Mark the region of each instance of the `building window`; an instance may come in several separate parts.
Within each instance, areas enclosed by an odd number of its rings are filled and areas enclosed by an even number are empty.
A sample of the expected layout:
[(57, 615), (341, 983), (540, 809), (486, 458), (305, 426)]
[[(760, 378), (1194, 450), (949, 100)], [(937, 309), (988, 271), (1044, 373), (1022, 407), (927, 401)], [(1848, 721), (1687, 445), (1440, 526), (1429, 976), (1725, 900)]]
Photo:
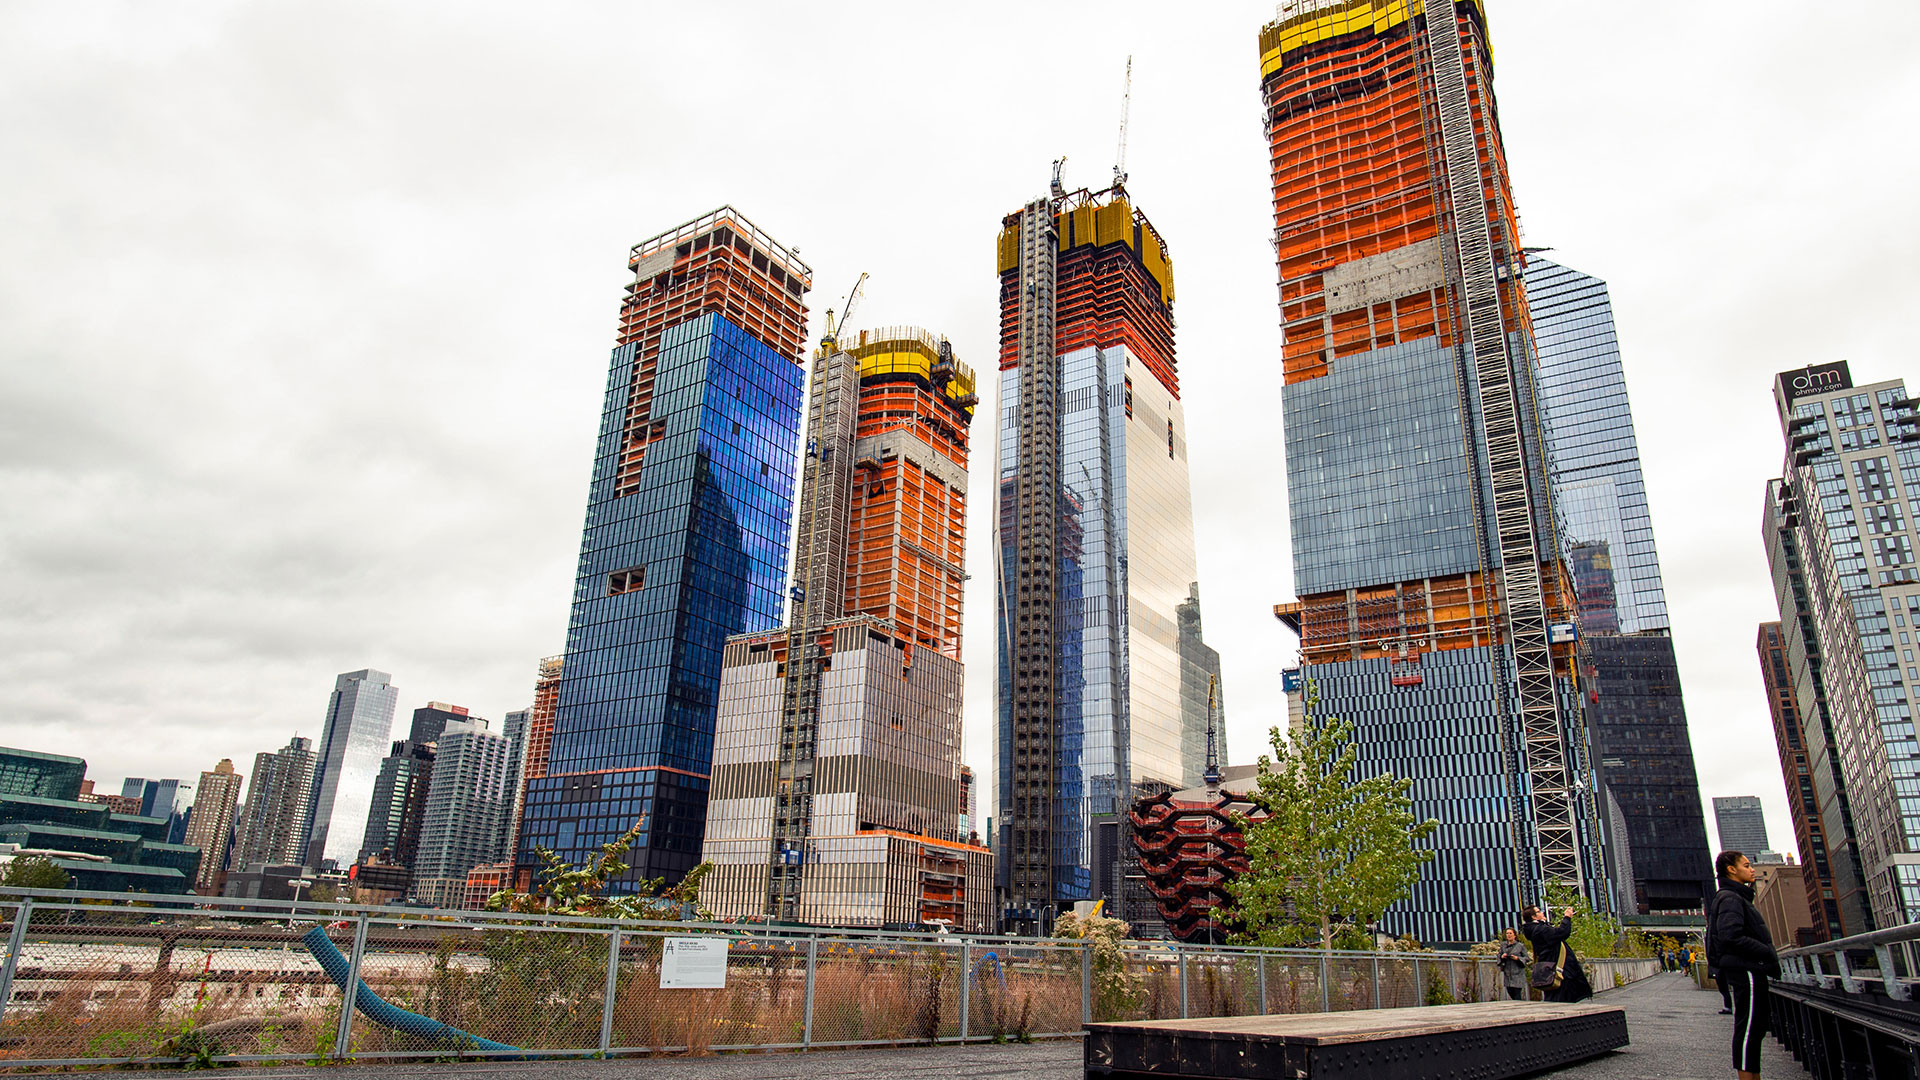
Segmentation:
[(613, 572), (608, 575), (607, 596), (615, 596), (638, 590), (644, 587), (645, 577), (645, 566), (637, 566)]

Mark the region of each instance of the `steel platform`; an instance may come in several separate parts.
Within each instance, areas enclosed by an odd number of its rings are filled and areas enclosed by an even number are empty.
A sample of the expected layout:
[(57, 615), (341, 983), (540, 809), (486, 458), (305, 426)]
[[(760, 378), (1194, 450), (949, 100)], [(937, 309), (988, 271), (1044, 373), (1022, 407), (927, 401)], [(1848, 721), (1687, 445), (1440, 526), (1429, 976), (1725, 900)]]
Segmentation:
[(1590, 1003), (1572, 1004), (1500, 1002), (1303, 1015), (1277, 1015), (1085, 1025), (1084, 1074), (1090, 1080), (1139, 1080), (1174, 1077), (1198, 1080), (1342, 1080), (1504, 1080), (1584, 1060), (1629, 1044), (1624, 1008)]

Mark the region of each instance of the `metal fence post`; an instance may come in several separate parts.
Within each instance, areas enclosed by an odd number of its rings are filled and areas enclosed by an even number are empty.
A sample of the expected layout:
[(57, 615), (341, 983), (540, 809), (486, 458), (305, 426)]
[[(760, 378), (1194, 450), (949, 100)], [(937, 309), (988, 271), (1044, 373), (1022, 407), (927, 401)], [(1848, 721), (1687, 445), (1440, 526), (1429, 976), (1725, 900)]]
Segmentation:
[(1270, 1010), (1268, 994), (1267, 966), (1268, 958), (1266, 953), (1260, 953), (1255, 955), (1258, 966), (1258, 987), (1260, 999), (1259, 1013), (1263, 1015), (1268, 1014)]
[(964, 1044), (970, 1035), (970, 989), (972, 980), (971, 959), (971, 943), (963, 941), (960, 946), (960, 982), (958, 1002), (959, 1014), (959, 1039)]
[(1856, 994), (1861, 992), (1859, 982), (1854, 975), (1850, 959), (1845, 949), (1837, 949), (1833, 952), (1837, 959), (1842, 988), (1849, 994)]
[(4, 1013), (11, 998), (11, 988), (31, 916), (32, 898), (22, 898), (15, 909), (13, 925), (8, 940), (7, 955), (0, 969), (0, 1017), (4, 1017)]
[(1414, 1005), (1417, 1007), (1426, 1005), (1426, 991), (1425, 984), (1422, 978), (1421, 961), (1416, 957), (1412, 962), (1414, 998)]
[(1188, 977), (1186, 953), (1176, 944), (1174, 948), (1178, 969), (1178, 980), (1181, 1015), (1182, 1019), (1189, 1019)]
[(1323, 951), (1320, 961), (1319, 982), (1322, 1013), (1331, 1012), (1329, 979), (1330, 965), (1330, 954)]
[(818, 936), (813, 936), (808, 939), (807, 962), (804, 987), (803, 1046), (811, 1046), (813, 1039), (815, 992), (818, 943)]
[(603, 1011), (598, 1048), (603, 1057), (610, 1050), (623, 934), (617, 926), (609, 934), (609, 952), (607, 962), (607, 971), (603, 993)]
[(345, 1059), (348, 1053), (353, 1018), (357, 1003), (357, 992), (369, 925), (368, 916), (362, 914), (355, 919), (354, 935), (347, 977), (341, 998), (340, 1015), (332, 1057), (337, 1060)]
[(1883, 988), (1884, 992), (1889, 999), (1899, 1001), (1910, 1000), (1909, 988), (1900, 980), (1895, 968), (1892, 949), (1885, 945), (1875, 946), (1875, 953), (1881, 968)]
[(1383, 1007), (1380, 962), (1379, 956), (1374, 956), (1372, 960), (1373, 1006), (1378, 1009)]
[(1080, 950), (1081, 956), (1081, 977), (1082, 1019), (1084, 1025), (1093, 1021), (1093, 979), (1092, 946), (1090, 941), (1083, 944)]

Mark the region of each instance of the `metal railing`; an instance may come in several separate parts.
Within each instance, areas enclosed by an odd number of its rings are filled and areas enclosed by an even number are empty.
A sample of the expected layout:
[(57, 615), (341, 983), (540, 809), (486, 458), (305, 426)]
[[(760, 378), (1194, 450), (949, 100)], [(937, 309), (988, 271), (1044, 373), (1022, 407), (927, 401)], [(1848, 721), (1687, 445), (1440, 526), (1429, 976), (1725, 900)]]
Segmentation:
[(1782, 975), (1771, 990), (1770, 1021), (1775, 1034), (1798, 1061), (1820, 1080), (1859, 1077), (1909, 1077), (1920, 1073), (1920, 1000), (1916, 1000), (1916, 959), (1920, 959), (1920, 922), (1780, 952)]
[[(1076, 940), (887, 933), (731, 924), (666, 923), (291, 902), (1, 889), (0, 1067), (412, 1058), (558, 1057), (1038, 1039), (1077, 1036), (1085, 1022), (1352, 1010), (1490, 1000), (1504, 996), (1492, 959), (1463, 953), (1366, 953), (1185, 946), (1169, 942), (1128, 942), (1109, 952)], [(1653, 961), (1587, 961), (1596, 990), (1653, 972)], [(690, 948), (722, 962), (703, 971), (681, 963)]]

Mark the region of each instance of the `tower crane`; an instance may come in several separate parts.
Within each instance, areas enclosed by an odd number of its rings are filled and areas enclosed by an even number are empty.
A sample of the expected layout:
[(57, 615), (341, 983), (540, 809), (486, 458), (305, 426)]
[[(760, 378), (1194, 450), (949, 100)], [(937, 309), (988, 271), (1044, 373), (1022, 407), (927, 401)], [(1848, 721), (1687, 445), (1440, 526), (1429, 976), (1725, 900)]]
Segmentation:
[(1117, 192), (1123, 192), (1128, 178), (1125, 168), (1125, 164), (1130, 108), (1131, 74), (1132, 59), (1129, 54), (1126, 66), (1122, 112), (1119, 129), (1115, 163), (1113, 169), (1113, 189)]
[(866, 272), (862, 272), (840, 309), (840, 319), (836, 322), (834, 308), (828, 308), (825, 314), (826, 328), (820, 342), (824, 354), (830, 351), (837, 343), (838, 331), (849, 321), (856, 306), (863, 295), (864, 285), (870, 275)]

